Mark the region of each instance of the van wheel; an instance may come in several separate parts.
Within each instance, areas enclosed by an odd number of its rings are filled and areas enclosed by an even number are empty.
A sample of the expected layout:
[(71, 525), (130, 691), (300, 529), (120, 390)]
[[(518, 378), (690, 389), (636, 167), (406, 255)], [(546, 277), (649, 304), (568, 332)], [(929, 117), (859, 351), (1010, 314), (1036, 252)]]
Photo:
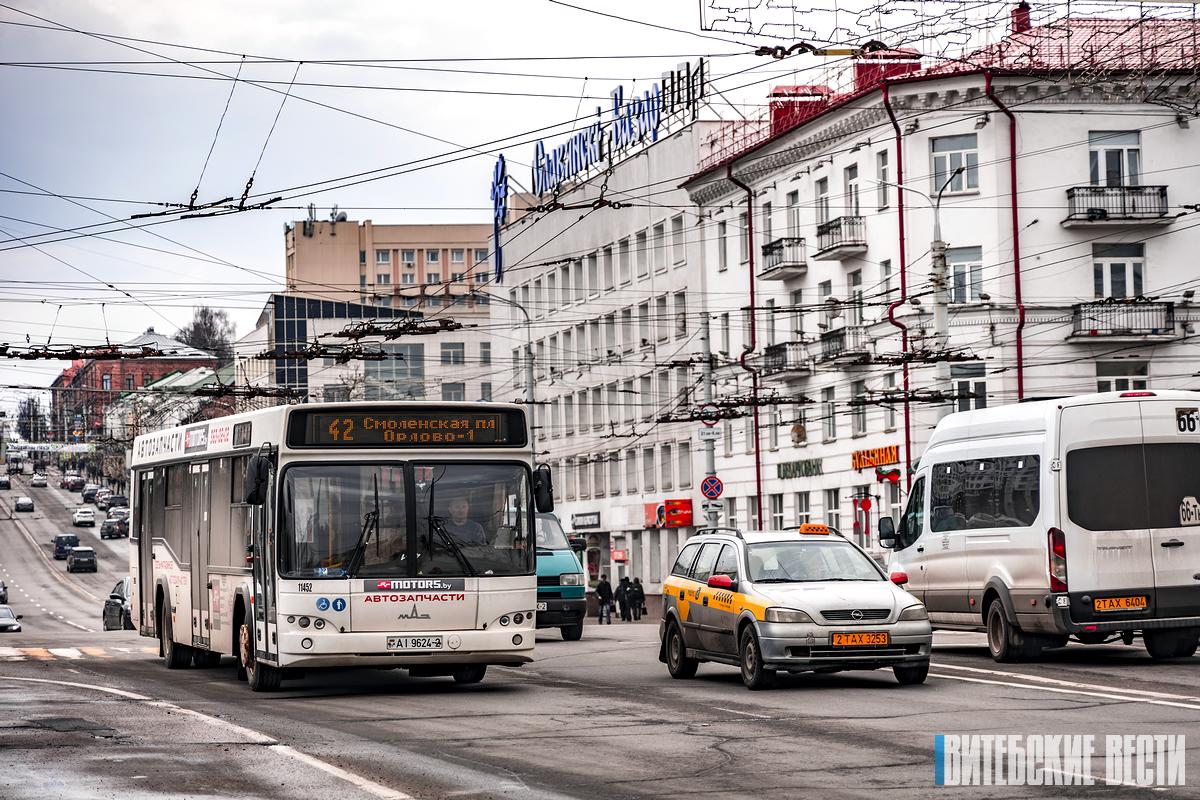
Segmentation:
[(255, 650), (250, 625), (243, 623), (240, 633), (240, 642), (241, 658), (246, 670), (246, 680), (251, 689), (256, 692), (263, 692), (272, 691), (279, 688), (282, 678), (282, 669), (258, 663), (255, 656)]
[(577, 641), (581, 639), (583, 631), (583, 626), (581, 622), (580, 624), (564, 626), (560, 628), (561, 634), (564, 641)]
[(677, 679), (689, 679), (694, 677), (698, 668), (699, 661), (686, 655), (686, 649), (681, 632), (677, 623), (672, 622), (667, 629), (666, 656), (668, 671), (671, 677)]
[(748, 689), (759, 690), (772, 688), (775, 684), (777, 675), (775, 670), (768, 669), (764, 666), (758, 637), (752, 625), (748, 625), (743, 631), (739, 648), (741, 673), (744, 684)]
[(1050, 644), (1043, 639), (1032, 635), (1023, 635), (1007, 620), (1002, 603), (999, 599), (994, 599), (989, 607), (986, 626), (989, 651), (994, 660), (1001, 663), (1010, 663), (1037, 659), (1041, 654), (1042, 648)]
[(165, 664), (168, 669), (182, 669), (190, 666), (192, 658), (191, 648), (177, 643), (173, 639), (171, 612), (168, 606), (165, 602), (162, 608), (159, 629), (161, 637), (161, 646)]
[(1143, 640), (1148, 653), (1155, 660), (1190, 657), (1194, 655), (1200, 643), (1200, 632), (1196, 629), (1143, 631)]

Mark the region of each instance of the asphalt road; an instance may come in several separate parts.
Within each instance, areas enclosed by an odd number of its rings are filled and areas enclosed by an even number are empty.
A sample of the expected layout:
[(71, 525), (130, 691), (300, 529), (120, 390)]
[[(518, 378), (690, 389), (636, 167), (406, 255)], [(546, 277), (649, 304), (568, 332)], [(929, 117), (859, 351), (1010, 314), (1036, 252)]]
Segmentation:
[(460, 688), (447, 679), (411, 679), (402, 671), (320, 672), (286, 684), (278, 694), (254, 694), (235, 680), (233, 666), (168, 672), (157, 657), (155, 643), (130, 631), (99, 632), (100, 603), (124, 571), (125, 540), (103, 543), (99, 575), (66, 575), (61, 563), (39, 557), (50, 534), (68, 523), (73, 494), (35, 489), (39, 512), (15, 525), (0, 509), (0, 565), (27, 630), (0, 638), (0, 797), (7, 798), (445, 798), (667, 798), (928, 797), (1200, 797), (1200, 771), (1183, 788), (1163, 789), (1131, 786), (934, 788), (932, 739), (936, 733), (1040, 734), (1188, 734), (1191, 768), (1200, 770), (1200, 659), (1153, 664), (1140, 647), (1071, 645), (1036, 664), (996, 665), (987, 655), (982, 635), (938, 633), (931, 677), (924, 686), (900, 688), (888, 672), (789, 677), (774, 691), (749, 693), (733, 668), (705, 665), (693, 681), (673, 681), (657, 659), (657, 627), (652, 623), (587, 627), (581, 642), (562, 642), (555, 631), (539, 637), (536, 663), (520, 668), (491, 668), (482, 684)]

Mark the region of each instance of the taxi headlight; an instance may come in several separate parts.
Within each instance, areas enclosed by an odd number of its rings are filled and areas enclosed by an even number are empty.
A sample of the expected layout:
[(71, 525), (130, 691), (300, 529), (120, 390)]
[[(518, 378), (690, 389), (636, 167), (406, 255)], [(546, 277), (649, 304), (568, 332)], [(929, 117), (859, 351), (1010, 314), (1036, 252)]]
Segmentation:
[(561, 586), (581, 586), (583, 583), (583, 577), (582, 573), (574, 572), (560, 574), (559, 578)]
[(906, 608), (902, 610), (897, 621), (925, 621), (930, 619), (925, 606), (918, 604)]
[(806, 613), (799, 610), (776, 607), (766, 609), (765, 616), (765, 621), (775, 623), (813, 623), (812, 618)]

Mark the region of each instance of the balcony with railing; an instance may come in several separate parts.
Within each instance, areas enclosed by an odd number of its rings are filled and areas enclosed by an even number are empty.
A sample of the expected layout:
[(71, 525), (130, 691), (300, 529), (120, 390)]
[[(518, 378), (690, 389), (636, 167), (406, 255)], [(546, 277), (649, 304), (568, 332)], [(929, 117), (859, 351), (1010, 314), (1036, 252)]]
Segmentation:
[(1108, 300), (1077, 304), (1072, 307), (1073, 324), (1070, 336), (1071, 340), (1104, 339), (1108, 341), (1121, 340), (1170, 340), (1177, 336), (1174, 303), (1149, 301), (1136, 299), (1126, 300)]
[(807, 272), (806, 239), (797, 237), (786, 237), (772, 241), (762, 247), (762, 268), (758, 276), (760, 280), (784, 280), (801, 277)]
[(789, 341), (766, 346), (757, 366), (763, 377), (785, 380), (808, 377), (813, 373), (813, 363), (806, 344), (800, 341)]
[(1174, 222), (1174, 216), (1168, 216), (1167, 186), (1078, 186), (1067, 189), (1068, 217), (1060, 223), (1065, 227), (1089, 227), (1145, 225), (1162, 225)]
[(864, 363), (870, 359), (869, 340), (865, 327), (855, 325), (836, 328), (822, 333), (819, 338), (819, 349), (817, 357), (818, 362), (846, 364)]
[(861, 216), (843, 216), (817, 225), (817, 251), (815, 258), (822, 260), (837, 260), (853, 254), (864, 252), (867, 248), (865, 236), (865, 218)]

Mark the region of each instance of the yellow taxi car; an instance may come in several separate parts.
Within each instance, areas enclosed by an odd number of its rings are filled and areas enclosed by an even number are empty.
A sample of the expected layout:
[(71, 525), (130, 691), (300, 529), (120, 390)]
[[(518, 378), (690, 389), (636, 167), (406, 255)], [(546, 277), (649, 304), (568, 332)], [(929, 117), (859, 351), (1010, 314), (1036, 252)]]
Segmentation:
[(746, 533), (730, 528), (703, 529), (684, 546), (663, 586), (664, 614), (660, 627), (660, 659), (674, 678), (692, 678), (702, 661), (740, 666), (743, 681), (750, 690), (771, 687), (778, 671), (794, 672), (891, 669), (901, 685), (922, 684), (928, 675), (932, 632), (926, 608), (900, 586), (908, 580), (901, 572), (888, 576), (863, 549), (825, 525), (807, 524), (796, 530)]

